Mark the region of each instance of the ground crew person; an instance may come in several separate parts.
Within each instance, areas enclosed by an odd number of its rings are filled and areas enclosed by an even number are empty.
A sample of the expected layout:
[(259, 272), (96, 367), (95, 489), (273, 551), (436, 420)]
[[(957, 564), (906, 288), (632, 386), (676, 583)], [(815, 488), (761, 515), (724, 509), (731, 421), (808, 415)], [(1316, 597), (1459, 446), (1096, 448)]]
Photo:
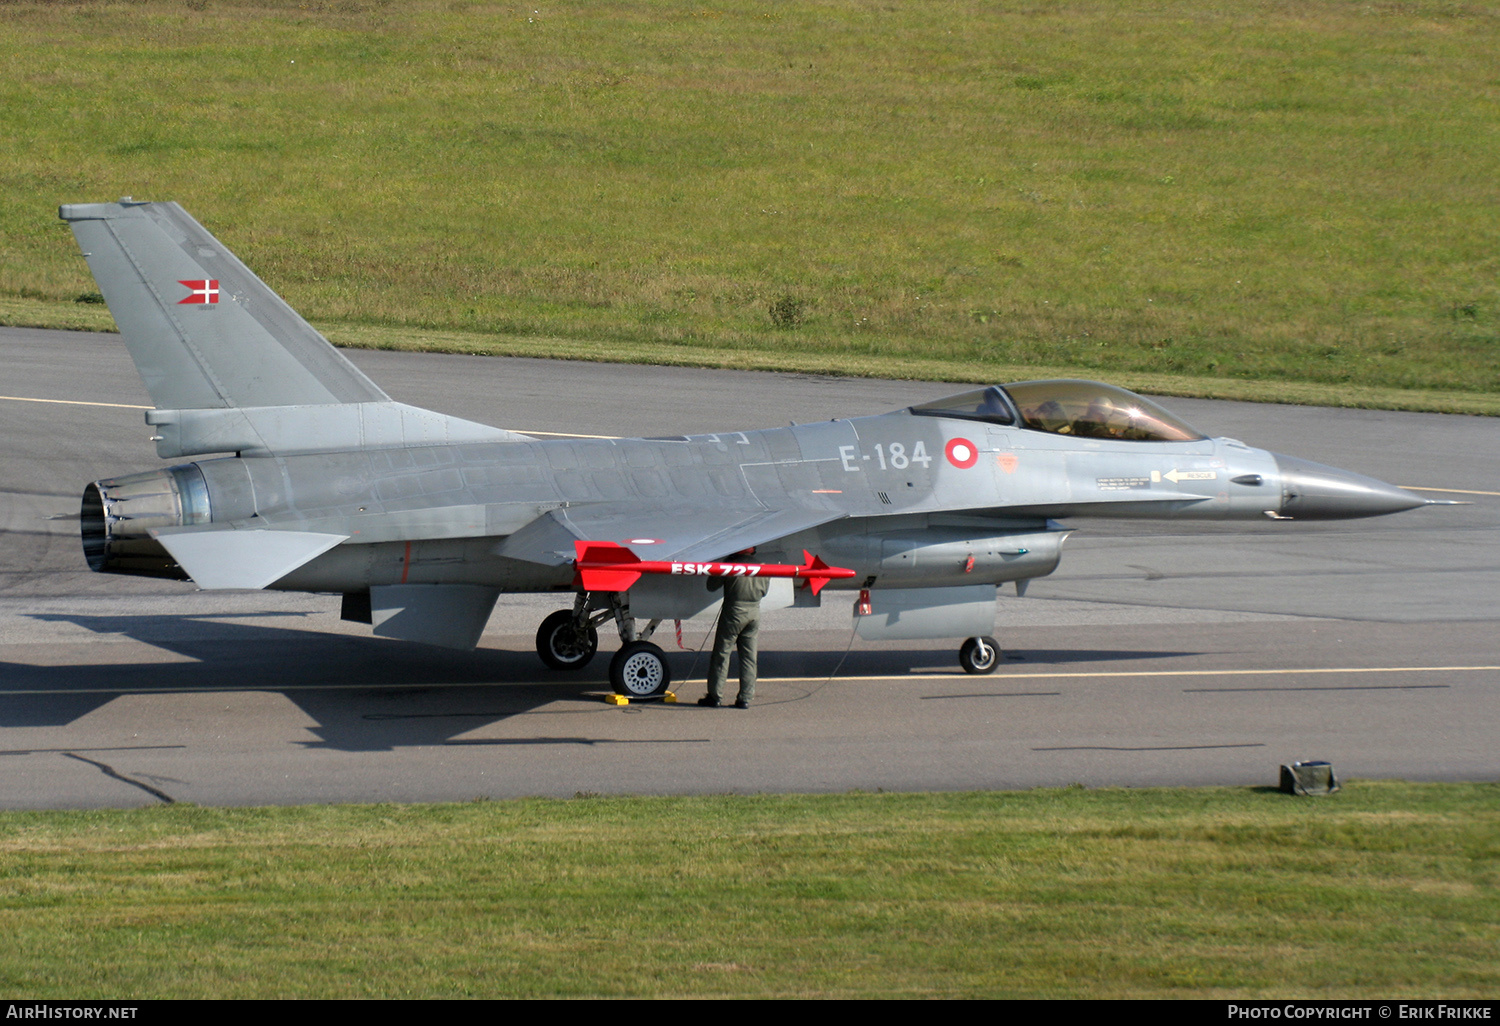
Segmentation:
[[(721, 707), (731, 651), (738, 648), (740, 689), (734, 707), (747, 708), (753, 699), (757, 674), (757, 642), (760, 623), (760, 603), (769, 590), (769, 579), (747, 576), (709, 579), (709, 588), (723, 587), (725, 594), (718, 621), (714, 649), (711, 657), (707, 683), (707, 694), (698, 704), (711, 707)], [(751, 548), (732, 557), (737, 558), (753, 556), (755, 550)]]

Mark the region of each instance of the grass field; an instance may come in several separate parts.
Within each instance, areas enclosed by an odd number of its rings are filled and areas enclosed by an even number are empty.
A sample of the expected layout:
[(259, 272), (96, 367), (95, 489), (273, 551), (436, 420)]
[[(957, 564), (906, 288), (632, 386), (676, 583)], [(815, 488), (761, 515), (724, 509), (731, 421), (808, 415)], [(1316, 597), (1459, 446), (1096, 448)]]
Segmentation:
[(1294, 799), (1267, 789), (1049, 790), (1009, 793), (532, 800), (455, 805), (221, 809), (159, 806), (135, 811), (0, 814), (0, 989), (26, 997), (471, 996), (1118, 996), (1493, 997), (1500, 983), (1500, 786), (1355, 782), (1330, 799)]
[[(317, 325), (343, 344), (982, 380), (1082, 373), (1164, 393), (1500, 413), (1500, 62), (1500, 7), (1444, 0), (1035, 0), (1025, 3), (494, 3), (463, 0), (157, 0), (0, 3), (0, 322), (105, 329), (111, 324), (55, 205), (130, 196), (180, 201)], [(1355, 783), (1328, 800), (1296, 800), (1261, 789), (541, 800), (453, 805), (0, 813), (0, 991), (34, 998), (579, 996), (1492, 997), (1500, 988), (1500, 786)]]
[(61, 323), (94, 287), (54, 206), (123, 195), (180, 201), (330, 335), (384, 332), (519, 339), (572, 355), (614, 345), (632, 358), (812, 367), (846, 373), (911, 366), (924, 376), (1006, 378), (1034, 368), (1124, 380), (1169, 379), (1200, 395), (1216, 381), (1325, 386), (1335, 398), (1395, 389), (1438, 396), (1403, 403), (1448, 409), (1500, 391), (1499, 205), (1500, 7), (1465, 2), (1074, 0), (1028, 3), (559, 3), (145, 0), (141, 2), (0, 3), (0, 302), (0, 317), (15, 323)]

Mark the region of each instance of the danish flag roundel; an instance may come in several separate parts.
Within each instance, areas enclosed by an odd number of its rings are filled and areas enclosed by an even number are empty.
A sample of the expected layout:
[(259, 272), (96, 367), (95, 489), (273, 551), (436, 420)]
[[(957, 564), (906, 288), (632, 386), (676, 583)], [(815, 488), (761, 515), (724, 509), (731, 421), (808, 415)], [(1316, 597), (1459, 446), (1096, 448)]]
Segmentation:
[(951, 464), (960, 469), (967, 469), (973, 467), (978, 461), (978, 450), (976, 444), (966, 438), (956, 436), (946, 444), (945, 451), (946, 457)]

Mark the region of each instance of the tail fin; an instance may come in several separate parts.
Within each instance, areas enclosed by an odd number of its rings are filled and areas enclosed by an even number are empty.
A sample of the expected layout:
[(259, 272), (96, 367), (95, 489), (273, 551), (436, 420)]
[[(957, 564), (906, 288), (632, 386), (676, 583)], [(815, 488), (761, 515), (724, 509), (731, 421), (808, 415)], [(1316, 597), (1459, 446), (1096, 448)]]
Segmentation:
[(69, 222), (156, 408), (145, 417), (156, 430), (157, 454), (165, 458), (233, 451), (253, 455), (400, 447), (474, 441), (516, 441), (522, 435), (394, 402), (176, 203), (138, 203), (126, 198), (115, 204), (77, 204), (60, 206), (59, 217)]
[(58, 216), (68, 221), (156, 407), (177, 410), (383, 402), (390, 398), (337, 351), (325, 339), (176, 203), (139, 203), (126, 199), (117, 204), (62, 205)]

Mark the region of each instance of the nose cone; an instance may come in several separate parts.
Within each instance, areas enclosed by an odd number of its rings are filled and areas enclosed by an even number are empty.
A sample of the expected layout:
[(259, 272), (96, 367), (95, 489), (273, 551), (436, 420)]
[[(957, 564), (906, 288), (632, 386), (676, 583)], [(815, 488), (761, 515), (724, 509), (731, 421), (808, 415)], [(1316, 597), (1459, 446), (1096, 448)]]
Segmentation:
[(1274, 454), (1282, 481), (1281, 515), (1298, 519), (1337, 519), (1367, 517), (1393, 513), (1425, 505), (1427, 501), (1402, 489), (1376, 479), (1281, 454)]

